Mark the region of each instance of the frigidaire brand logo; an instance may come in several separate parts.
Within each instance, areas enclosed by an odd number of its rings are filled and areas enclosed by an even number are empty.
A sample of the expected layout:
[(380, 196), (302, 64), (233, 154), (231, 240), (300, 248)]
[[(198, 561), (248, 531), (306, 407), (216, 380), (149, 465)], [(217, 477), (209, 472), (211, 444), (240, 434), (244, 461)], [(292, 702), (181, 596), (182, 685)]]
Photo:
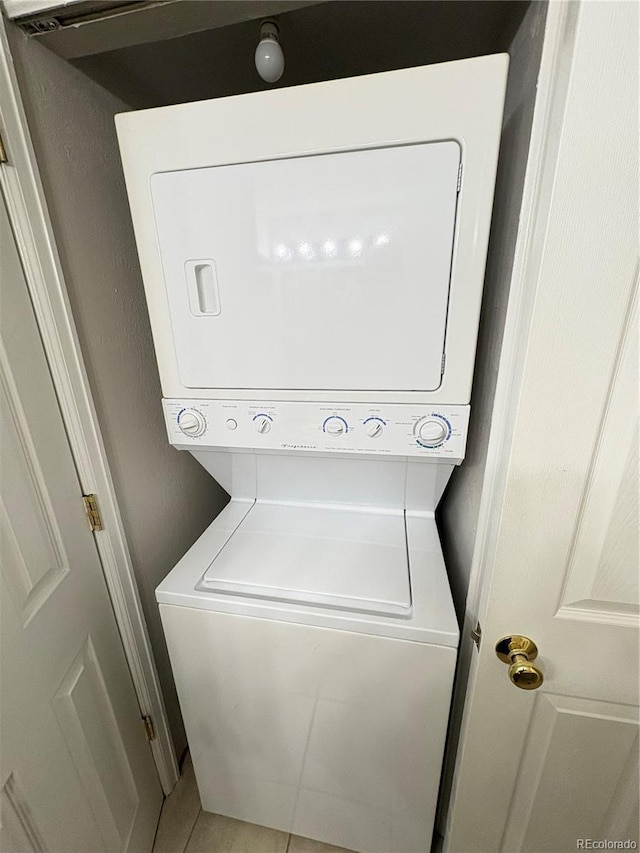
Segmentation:
[(318, 447), (314, 445), (298, 444), (281, 443), (280, 447), (287, 449), (305, 449), (314, 450)]

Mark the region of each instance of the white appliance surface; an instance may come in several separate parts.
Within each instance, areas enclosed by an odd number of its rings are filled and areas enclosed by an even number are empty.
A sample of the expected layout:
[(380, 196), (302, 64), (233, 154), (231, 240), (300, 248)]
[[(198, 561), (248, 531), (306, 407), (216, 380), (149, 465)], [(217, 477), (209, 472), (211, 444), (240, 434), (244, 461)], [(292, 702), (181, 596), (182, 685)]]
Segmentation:
[(159, 608), (169, 647), (203, 809), (252, 822), (363, 853), (426, 853), (430, 848), (456, 656), (455, 648), (263, 618), (254, 618), (162, 603)]
[(469, 406), (440, 406), (385, 404), (356, 405), (294, 402), (193, 399), (165, 400), (163, 404), (169, 441), (182, 449), (197, 450), (219, 447), (358, 455), (362, 454), (392, 457), (416, 457), (458, 463), (464, 458), (469, 412)]
[(410, 403), (464, 405), (469, 403), (508, 63), (507, 55), (496, 55), (122, 114), (115, 117), (164, 396), (170, 399), (197, 398), (365, 403)]
[[(388, 511), (350, 504), (304, 504), (233, 499), (156, 590), (204, 809), (366, 853), (412, 853), (428, 849), (432, 834), (458, 641), (458, 629), (432, 511)], [(391, 494), (411, 468), (400, 463), (300, 458), (304, 462), (334, 462), (337, 466), (387, 467)], [(439, 493), (439, 464), (413, 462), (433, 478), (433, 495)]]
[(336, 508), (255, 503), (206, 572), (198, 588), (204, 590), (374, 613), (409, 617), (411, 605), (404, 513)]
[(287, 453), (203, 448), (190, 451), (198, 461), (236, 500), (323, 505), (346, 505), (381, 510), (407, 510), (432, 516), (455, 466), (442, 460), (407, 458), (391, 458), (350, 454), (317, 454), (291, 451)]
[(151, 177), (151, 190), (180, 378), (187, 388), (324, 389), (435, 391), (441, 379), (461, 148), (456, 142), (450, 141), (247, 163), (157, 174)]
[[(366, 508), (318, 507), (298, 509), (276, 504), (233, 499), (157, 588), (156, 599), (162, 603), (410, 640), (457, 648), (459, 633), (433, 513), (378, 513)], [(345, 551), (341, 558), (345, 577), (340, 577), (334, 566), (323, 567), (315, 577), (298, 571), (288, 561), (285, 567), (278, 567), (278, 556), (291, 560), (294, 535), (282, 536), (278, 534), (295, 515), (306, 519), (306, 526), (298, 530), (299, 541), (294, 544), (302, 558), (317, 565), (314, 549), (318, 549), (318, 532), (323, 529), (327, 537), (323, 545), (336, 556), (340, 545), (330, 537), (345, 537)], [(375, 545), (357, 541), (358, 526), (370, 535), (376, 522), (382, 529), (379, 542), (385, 545), (384, 554), (374, 558), (373, 571), (359, 559), (363, 554), (371, 556)], [(256, 533), (268, 519), (274, 522), (274, 535)], [(240, 545), (232, 547), (218, 569), (216, 563), (240, 532)], [(249, 523), (246, 537), (241, 531), (254, 512), (257, 524)], [(374, 606), (384, 600), (387, 610)]]

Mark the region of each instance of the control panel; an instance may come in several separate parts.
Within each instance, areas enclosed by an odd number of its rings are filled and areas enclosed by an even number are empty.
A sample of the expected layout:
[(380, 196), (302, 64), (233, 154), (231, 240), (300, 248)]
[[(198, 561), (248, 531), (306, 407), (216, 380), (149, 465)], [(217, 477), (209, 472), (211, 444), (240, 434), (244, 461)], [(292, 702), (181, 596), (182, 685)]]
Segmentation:
[(323, 403), (180, 399), (163, 400), (169, 441), (178, 447), (198, 449), (222, 447), (227, 448), (301, 451), (430, 457), (461, 461), (464, 455), (470, 406), (434, 406), (406, 404), (373, 405), (361, 404), (352, 405)]

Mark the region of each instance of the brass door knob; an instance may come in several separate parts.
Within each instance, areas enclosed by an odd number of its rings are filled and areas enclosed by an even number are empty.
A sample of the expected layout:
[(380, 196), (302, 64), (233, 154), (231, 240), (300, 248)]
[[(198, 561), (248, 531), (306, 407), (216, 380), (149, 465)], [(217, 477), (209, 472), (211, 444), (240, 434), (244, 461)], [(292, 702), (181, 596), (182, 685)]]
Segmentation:
[(544, 680), (542, 671), (536, 666), (531, 663), (538, 655), (538, 650), (534, 642), (528, 638), (520, 635), (510, 635), (503, 638), (497, 642), (495, 649), (497, 657), (509, 666), (508, 674), (511, 681), (514, 685), (522, 689), (531, 690), (539, 688)]

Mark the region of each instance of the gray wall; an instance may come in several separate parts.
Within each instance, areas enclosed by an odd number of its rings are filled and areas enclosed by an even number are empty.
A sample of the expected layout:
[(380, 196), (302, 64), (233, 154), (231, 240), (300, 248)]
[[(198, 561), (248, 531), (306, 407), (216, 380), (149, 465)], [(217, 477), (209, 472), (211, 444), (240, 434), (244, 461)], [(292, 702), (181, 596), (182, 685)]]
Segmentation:
[(154, 594), (156, 586), (220, 510), (227, 498), (224, 492), (188, 453), (176, 451), (167, 442), (161, 411), (161, 391), (112, 116), (130, 107), (53, 53), (9, 25), (12, 51), (78, 332), (150, 634), (177, 752), (181, 754), (186, 741)]
[(463, 465), (454, 472), (438, 511), (438, 524), (455, 605), (459, 620), (462, 624), (476, 536), (479, 510), (484, 478), (495, 391), (509, 292), (533, 113), (546, 14), (546, 3), (536, 1), (530, 5), (509, 49), (510, 66), (485, 283), (471, 406), (471, 418), (467, 454)]

